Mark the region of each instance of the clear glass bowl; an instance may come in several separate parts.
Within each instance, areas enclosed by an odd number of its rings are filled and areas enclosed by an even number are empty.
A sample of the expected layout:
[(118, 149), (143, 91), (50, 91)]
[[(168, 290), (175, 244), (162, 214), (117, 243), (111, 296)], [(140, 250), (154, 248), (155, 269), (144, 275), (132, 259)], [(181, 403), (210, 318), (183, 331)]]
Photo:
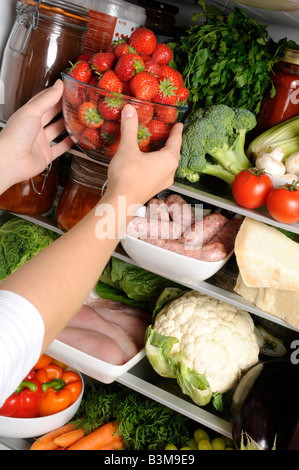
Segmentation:
[[(62, 77), (64, 84), (64, 92), (62, 102), (63, 115), (67, 131), (76, 145), (90, 158), (107, 163), (114, 155), (118, 147), (120, 136), (120, 117), (122, 107), (128, 103), (134, 106), (137, 110), (139, 120), (138, 137), (139, 148), (145, 152), (157, 150), (163, 147), (174, 124), (181, 121), (187, 110), (188, 106), (178, 106), (162, 104), (138, 99), (132, 96), (112, 92), (76, 80), (63, 72)], [(82, 122), (82, 114), (89, 117)]]

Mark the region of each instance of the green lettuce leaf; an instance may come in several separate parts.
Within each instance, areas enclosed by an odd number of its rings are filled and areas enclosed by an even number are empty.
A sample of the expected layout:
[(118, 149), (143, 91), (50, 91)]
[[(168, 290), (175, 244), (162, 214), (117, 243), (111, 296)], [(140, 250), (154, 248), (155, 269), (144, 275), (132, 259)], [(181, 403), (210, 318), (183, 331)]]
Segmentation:
[(0, 227), (0, 282), (4, 279), (51, 243), (60, 236), (58, 235), (59, 234), (26, 220), (18, 218), (12, 218)]

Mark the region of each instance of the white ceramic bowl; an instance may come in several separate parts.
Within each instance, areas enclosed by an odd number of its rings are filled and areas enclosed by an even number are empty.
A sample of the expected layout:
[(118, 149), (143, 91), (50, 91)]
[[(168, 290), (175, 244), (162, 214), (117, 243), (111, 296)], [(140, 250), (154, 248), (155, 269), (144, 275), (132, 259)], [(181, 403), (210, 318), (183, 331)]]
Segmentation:
[[(166, 249), (161, 248), (137, 238), (126, 234), (121, 241), (123, 248), (130, 257), (139, 267), (173, 280), (188, 284), (193, 284), (204, 281), (212, 276), (222, 268), (231, 256), (233, 251), (223, 260), (215, 262), (210, 262), (202, 261), (176, 253)], [(141, 207), (136, 214), (144, 216), (145, 212)]]
[(29, 438), (42, 435), (53, 430), (54, 430), (70, 421), (76, 413), (81, 403), (84, 391), (84, 383), (82, 375), (76, 371), (80, 376), (82, 383), (82, 389), (79, 397), (73, 404), (64, 410), (49, 416), (33, 418), (17, 418), (0, 416), (0, 436), (8, 438)]

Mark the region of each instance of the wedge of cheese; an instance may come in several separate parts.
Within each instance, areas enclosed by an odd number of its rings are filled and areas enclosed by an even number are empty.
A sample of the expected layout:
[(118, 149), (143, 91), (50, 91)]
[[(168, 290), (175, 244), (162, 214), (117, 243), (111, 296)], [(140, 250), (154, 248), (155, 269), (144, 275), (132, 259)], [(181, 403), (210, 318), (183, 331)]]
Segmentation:
[(292, 326), (299, 329), (299, 293), (293, 291), (273, 289), (271, 288), (262, 288), (248, 287), (244, 282), (241, 275), (239, 274), (234, 290), (240, 295), (251, 302), (259, 308), (264, 311), (271, 314)]
[(262, 287), (299, 292), (299, 244), (286, 236), (275, 228), (253, 219), (246, 217), (240, 228), (235, 241), (235, 253), (239, 271), (246, 286), (251, 287)]

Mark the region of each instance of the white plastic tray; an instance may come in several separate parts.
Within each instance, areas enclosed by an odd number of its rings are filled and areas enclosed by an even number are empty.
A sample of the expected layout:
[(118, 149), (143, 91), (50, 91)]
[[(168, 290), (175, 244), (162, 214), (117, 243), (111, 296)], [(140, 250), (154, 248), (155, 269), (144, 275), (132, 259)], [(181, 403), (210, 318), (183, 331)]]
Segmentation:
[(89, 355), (56, 339), (55, 339), (47, 349), (46, 353), (57, 360), (67, 364), (68, 366), (78, 370), (83, 373), (91, 377), (104, 383), (111, 383), (130, 369), (145, 356), (145, 350), (143, 349), (138, 352), (134, 357), (121, 366), (113, 365)]

